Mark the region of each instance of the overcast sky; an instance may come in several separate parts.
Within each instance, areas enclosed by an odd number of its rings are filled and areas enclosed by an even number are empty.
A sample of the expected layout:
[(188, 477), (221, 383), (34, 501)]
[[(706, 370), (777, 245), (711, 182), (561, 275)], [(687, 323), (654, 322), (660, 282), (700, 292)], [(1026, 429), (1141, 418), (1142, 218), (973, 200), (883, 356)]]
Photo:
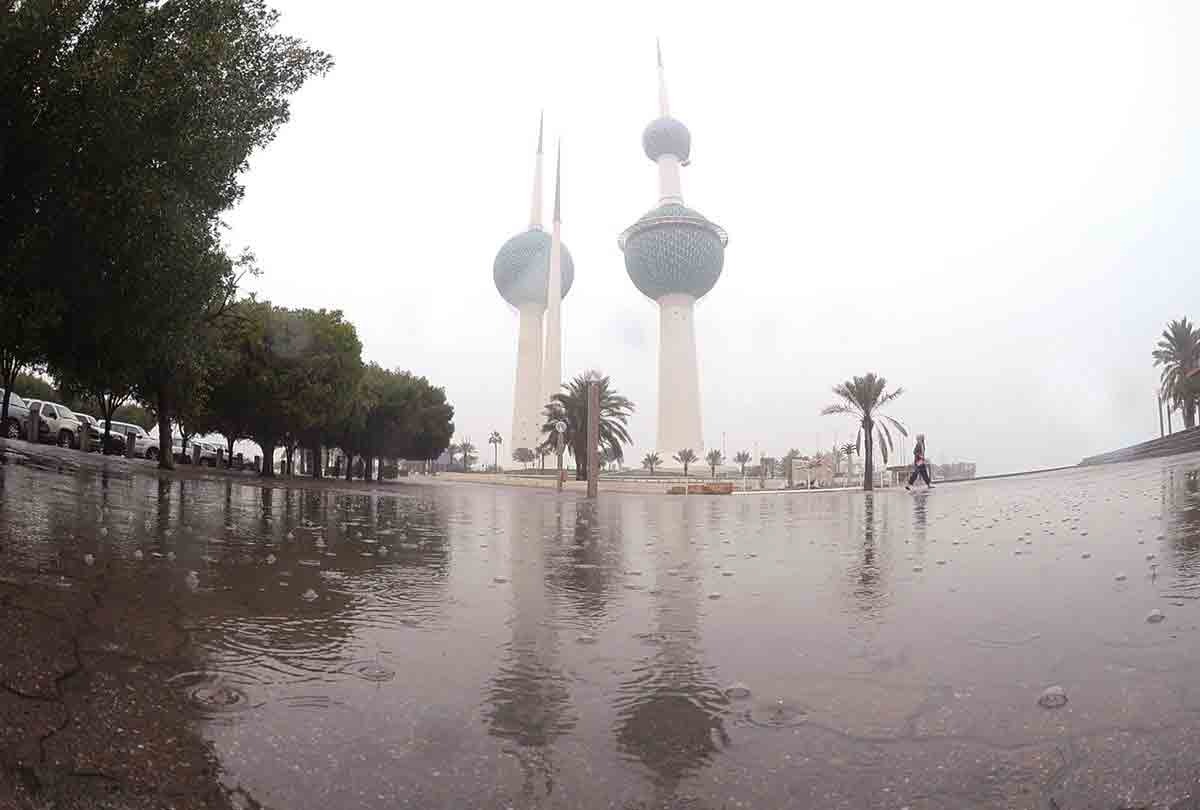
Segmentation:
[(705, 443), (778, 455), (854, 439), (848, 418), (819, 416), (834, 383), (873, 370), (907, 391), (888, 412), (927, 436), (933, 461), (975, 460), (981, 474), (1076, 463), (1081, 457), (1158, 435), (1150, 349), (1168, 318), (1200, 318), (1200, 8), (1195, 2), (817, 3), (387, 3), (362, 0), (276, 0), (284, 29), (335, 55), (336, 68), (294, 98), (292, 119), (272, 145), (252, 158), (245, 199), (228, 217), (230, 246), (253, 248), (265, 273), (251, 288), (279, 305), (342, 308), (358, 327), (367, 359), (424, 374), (447, 389), (459, 434), (484, 447), (490, 430), (510, 431), (518, 320), (492, 283), (492, 261), (503, 241), (527, 226), (537, 114), (544, 106), (548, 138), (563, 137), (563, 232), (576, 264), (576, 282), (564, 305), (564, 372), (601, 369), (637, 404), (632, 461), (652, 447), (655, 429), (657, 313), (626, 275), (616, 235), (657, 202), (657, 173), (640, 148), (641, 129), (656, 115), (655, 35), (661, 36), (673, 112), (693, 133), (692, 165), (683, 170), (684, 200), (730, 232), (724, 275), (696, 310)]

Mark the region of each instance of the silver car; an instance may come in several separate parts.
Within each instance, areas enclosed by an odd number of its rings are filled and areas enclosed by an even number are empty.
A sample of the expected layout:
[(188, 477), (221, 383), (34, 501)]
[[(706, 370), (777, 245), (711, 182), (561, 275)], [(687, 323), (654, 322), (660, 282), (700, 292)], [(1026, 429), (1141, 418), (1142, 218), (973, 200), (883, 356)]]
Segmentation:
[[(24, 436), (29, 415), (29, 406), (24, 400), (14, 392), (10, 394), (8, 418), (0, 428), (0, 437), (14, 439)], [(4, 389), (0, 388), (0, 402), (5, 392)]]

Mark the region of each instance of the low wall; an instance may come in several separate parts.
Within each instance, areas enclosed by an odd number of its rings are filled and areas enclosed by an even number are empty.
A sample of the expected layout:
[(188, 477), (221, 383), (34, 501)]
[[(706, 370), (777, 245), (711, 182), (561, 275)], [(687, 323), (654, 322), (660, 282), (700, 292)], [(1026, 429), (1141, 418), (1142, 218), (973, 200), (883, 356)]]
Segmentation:
[(1200, 426), (1175, 433), (1171, 435), (1083, 459), (1080, 463), (1083, 466), (1114, 463), (1200, 451)]

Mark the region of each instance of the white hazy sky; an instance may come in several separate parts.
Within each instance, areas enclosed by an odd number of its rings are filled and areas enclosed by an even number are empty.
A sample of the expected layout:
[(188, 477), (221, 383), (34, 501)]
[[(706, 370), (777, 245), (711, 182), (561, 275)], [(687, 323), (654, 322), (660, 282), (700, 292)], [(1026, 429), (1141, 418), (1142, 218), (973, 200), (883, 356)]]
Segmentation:
[(367, 359), (425, 374), (448, 390), (460, 434), (483, 446), (490, 430), (509, 431), (518, 322), (491, 282), (493, 256), (506, 239), (527, 225), (537, 111), (545, 107), (548, 138), (562, 136), (564, 237), (576, 260), (577, 281), (564, 306), (564, 372), (601, 368), (636, 404), (634, 461), (655, 441), (657, 313), (626, 276), (616, 234), (656, 203), (656, 170), (640, 150), (640, 131), (656, 114), (654, 37), (661, 34), (673, 112), (693, 133), (693, 164), (683, 172), (684, 199), (730, 233), (723, 277), (697, 310), (705, 443), (778, 455), (794, 445), (804, 452), (854, 438), (848, 419), (818, 416), (835, 382), (873, 370), (907, 390), (889, 413), (928, 435), (933, 460), (975, 460), (982, 474), (1075, 463), (1083, 456), (1158, 435), (1150, 349), (1167, 319), (1200, 316), (1200, 3), (1181, 1), (825, 3), (448, 3), (276, 0), (284, 29), (335, 55), (336, 68), (295, 97), (291, 123), (250, 165), (245, 201), (228, 217), (230, 247), (251, 246), (265, 272), (252, 288), (280, 305), (340, 308), (357, 324)]

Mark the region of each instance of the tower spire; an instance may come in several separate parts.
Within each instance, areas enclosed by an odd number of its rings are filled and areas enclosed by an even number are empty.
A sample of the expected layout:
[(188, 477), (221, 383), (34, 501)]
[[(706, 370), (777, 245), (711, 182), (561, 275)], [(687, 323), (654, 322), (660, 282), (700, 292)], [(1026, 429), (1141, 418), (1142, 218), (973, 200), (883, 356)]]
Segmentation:
[(561, 311), (562, 297), (562, 256), (560, 194), (561, 182), (561, 140), (559, 140), (557, 152), (555, 188), (555, 200), (551, 236), (551, 246), (547, 284), (547, 303), (545, 336), (543, 356), (543, 402), (547, 402), (560, 391), (562, 378), (562, 364), (561, 360), (562, 346)]
[(662, 57), (661, 42), (656, 37), (657, 63), (659, 86), (659, 100), (660, 116), (665, 118), (670, 116), (664, 66)]
[(554, 207), (553, 218), (552, 222), (556, 224), (561, 223), (560, 195), (561, 189), (561, 138), (557, 145), (556, 167), (555, 186)]
[(530, 228), (538, 230), (542, 229), (542, 212), (543, 136), (544, 112), (539, 115), (539, 125), (538, 142), (535, 163), (535, 168), (530, 221)]

